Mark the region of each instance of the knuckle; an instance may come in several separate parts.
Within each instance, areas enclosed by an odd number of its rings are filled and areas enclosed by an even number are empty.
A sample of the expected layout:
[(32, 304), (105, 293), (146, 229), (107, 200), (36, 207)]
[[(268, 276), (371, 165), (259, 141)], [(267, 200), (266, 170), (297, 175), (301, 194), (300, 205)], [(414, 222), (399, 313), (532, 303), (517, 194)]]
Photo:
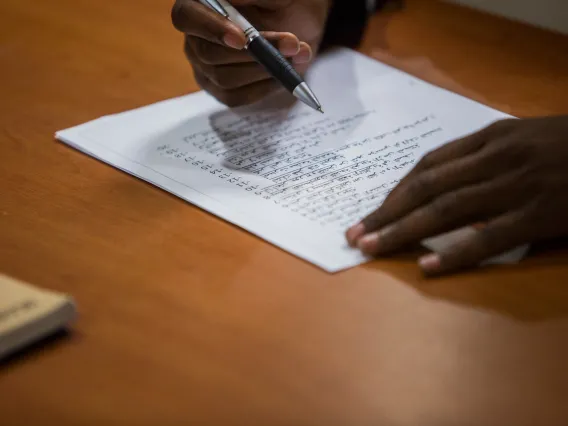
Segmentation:
[(431, 174), (423, 173), (416, 176), (409, 185), (407, 193), (409, 197), (414, 198), (418, 198), (422, 199), (430, 196), (432, 192), (432, 179)]
[(218, 101), (227, 106), (231, 107), (236, 106), (231, 102), (231, 98), (229, 94), (228, 94), (224, 91), (220, 90), (216, 90), (216, 91), (210, 93), (218, 100)]
[(210, 77), (200, 70), (194, 70), (194, 76), (195, 80), (200, 87), (211, 95), (220, 102), (228, 106), (235, 106), (234, 101), (226, 90), (224, 90), (217, 86), (210, 78)]
[(219, 81), (219, 72), (218, 67), (213, 66), (201, 63), (201, 68), (204, 73), (209, 80), (216, 86), (221, 88), (221, 86), (218, 81)]
[(496, 142), (497, 148), (502, 146), (505, 139), (503, 138), (507, 138), (507, 134), (511, 132), (512, 123), (519, 120), (511, 119), (503, 119), (498, 121), (494, 122), (486, 127), (476, 134), (478, 136), (476, 140), (481, 146), (494, 147)]
[(184, 28), (183, 21), (184, 23), (183, 14), (183, 9), (184, 5), (182, 0), (176, 0), (171, 10), (171, 20), (174, 27), (179, 31), (183, 32)]
[(218, 87), (225, 90), (230, 90), (239, 87), (239, 81), (231, 77), (231, 72), (227, 72), (227, 70), (222, 68), (213, 66), (212, 71), (214, 80)]
[(526, 229), (532, 229), (539, 226), (547, 226), (550, 222), (550, 211), (554, 211), (554, 202), (550, 203), (541, 197), (539, 197), (524, 205), (521, 211), (522, 220), (528, 225)]
[(199, 85), (208, 92), (220, 102), (225, 105), (232, 108), (249, 104), (258, 100), (258, 93), (254, 94), (248, 93), (249, 92), (236, 89), (224, 89), (207, 79), (206, 83)]
[(421, 169), (425, 169), (429, 168), (432, 163), (433, 165), (433, 163), (435, 156), (435, 151), (430, 151), (432, 152), (429, 152), (425, 155), (422, 158), (418, 163), (416, 167)]
[(428, 163), (429, 165), (432, 161), (432, 152), (429, 152), (420, 159), (416, 165), (416, 168), (428, 168)]
[(487, 127), (487, 130), (494, 130), (492, 131), (506, 129), (510, 127), (511, 123), (515, 121), (515, 119), (509, 119), (511, 118), (506, 119), (498, 120)]
[(494, 226), (485, 226), (478, 230), (475, 239), (475, 244), (470, 248), (476, 253), (484, 253), (491, 252), (492, 248), (500, 241), (502, 237)]
[(211, 90), (211, 85), (207, 78), (199, 71), (195, 69), (194, 70), (194, 78), (197, 83), (200, 87), (213, 95), (214, 95)]
[(232, 93), (228, 91), (215, 87), (208, 91), (214, 97), (221, 103), (229, 107), (234, 107), (242, 105), (239, 101), (238, 97)]
[(438, 220), (443, 221), (447, 221), (450, 217), (454, 216), (456, 212), (459, 205), (459, 198), (456, 194), (452, 193), (448, 193), (436, 198), (429, 206), (429, 213)]
[(484, 137), (485, 140), (489, 143), (501, 140), (502, 137), (506, 136), (510, 132), (514, 125), (518, 120), (516, 119), (508, 118), (494, 122), (488, 126), (480, 132)]
[(246, 103), (241, 95), (237, 92), (223, 89), (217, 86), (210, 80), (202, 74), (196, 72), (196, 80), (202, 89), (206, 91), (221, 103), (229, 107), (235, 107), (240, 106)]
[(535, 160), (538, 158), (539, 151), (536, 145), (530, 141), (525, 139), (520, 139), (514, 138), (508, 146), (507, 155), (509, 157), (508, 160), (512, 164), (518, 166), (525, 165), (530, 168), (532, 168), (537, 164)]
[(381, 225), (382, 221), (382, 209), (380, 208), (370, 214), (362, 220), (362, 222), (365, 228), (366, 232), (374, 231), (378, 229)]
[(204, 63), (209, 65), (213, 65), (218, 63), (218, 59), (219, 53), (211, 43), (199, 40), (195, 40), (193, 44), (194, 51), (196, 56)]
[(521, 180), (523, 183), (523, 188), (522, 192), (525, 197), (527, 193), (532, 194), (544, 194), (548, 191), (548, 186), (544, 181), (542, 173), (532, 167), (527, 167), (523, 170)]
[[(541, 204), (536, 200), (534, 200), (521, 208), (521, 213), (524, 221), (530, 224), (539, 223), (543, 219), (540, 208), (539, 204)], [(546, 218), (544, 218), (544, 219), (546, 223)]]
[(207, 76), (211, 81), (214, 84), (218, 87), (223, 90), (230, 90), (239, 87), (239, 82), (231, 76), (231, 72), (227, 72), (225, 68), (218, 66), (202, 64), (202, 68)]
[(498, 122), (501, 127), (504, 128), (509, 128), (513, 125), (517, 124), (519, 121), (518, 119), (512, 118), (506, 118), (504, 119), (503, 119)]
[(229, 107), (236, 107), (244, 105), (247, 103), (247, 99), (238, 93), (235, 93), (228, 90), (220, 90), (221, 96), (220, 101)]
[(246, 87), (251, 90), (245, 90), (245, 96), (244, 103), (251, 104), (256, 102), (280, 90), (275, 83), (269, 84), (263, 84), (263, 82), (258, 82)]
[(185, 55), (189, 62), (193, 64), (197, 62), (195, 56), (194, 52), (192, 47), (190, 38), (186, 36), (184, 46), (184, 51)]

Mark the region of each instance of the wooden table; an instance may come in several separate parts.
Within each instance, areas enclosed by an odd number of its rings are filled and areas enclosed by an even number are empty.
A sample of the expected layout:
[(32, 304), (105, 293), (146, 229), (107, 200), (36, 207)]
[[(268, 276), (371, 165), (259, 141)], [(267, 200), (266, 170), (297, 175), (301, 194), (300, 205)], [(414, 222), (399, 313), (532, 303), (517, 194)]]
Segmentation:
[[(53, 141), (53, 132), (110, 113), (117, 112), (198, 89), (183, 56), (181, 38), (170, 26), (169, 0), (63, 0), (41, 1), (3, 0), (0, 4), (0, 271), (39, 285), (70, 293), (77, 299), (81, 315), (71, 334), (0, 367), (0, 422), (3, 426), (56, 425), (230, 425), (340, 426), (568, 425), (568, 253), (561, 249), (540, 253), (518, 266), (481, 271), (434, 281), (423, 281), (412, 258), (376, 262), (332, 276), (164, 192)], [(568, 38), (430, 0), (408, 0), (406, 10), (375, 17), (361, 51), (394, 63), (427, 79), (519, 116), (568, 113)]]

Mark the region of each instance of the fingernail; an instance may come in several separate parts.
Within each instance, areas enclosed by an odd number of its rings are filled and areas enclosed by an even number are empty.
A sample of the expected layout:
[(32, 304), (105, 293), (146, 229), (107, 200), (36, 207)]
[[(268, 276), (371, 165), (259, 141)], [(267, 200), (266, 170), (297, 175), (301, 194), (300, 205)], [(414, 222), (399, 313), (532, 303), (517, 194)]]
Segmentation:
[(290, 38), (284, 38), (278, 42), (278, 47), (282, 55), (289, 57), (293, 56), (299, 53), (300, 49), (300, 44), (296, 39)]
[(439, 255), (435, 253), (431, 253), (422, 257), (418, 260), (418, 264), (423, 271), (427, 273), (433, 273), (440, 269), (441, 265), (441, 260)]
[(359, 239), (357, 245), (358, 247), (363, 253), (372, 254), (378, 251), (379, 241), (379, 234), (375, 232), (375, 233), (368, 234)]
[(346, 233), (346, 237), (348, 242), (351, 247), (355, 247), (357, 240), (364, 235), (365, 231), (365, 227), (362, 223), (358, 223), (360, 224), (355, 225), (348, 229)]
[(311, 50), (307, 49), (301, 49), (298, 53), (298, 54), (293, 57), (293, 62), (296, 64), (301, 64), (305, 63), (310, 62), (312, 54), (311, 55)]
[(223, 38), (223, 42), (229, 47), (233, 48), (234, 49), (240, 50), (244, 47), (244, 43), (242, 38), (236, 35), (231, 33), (227, 33)]

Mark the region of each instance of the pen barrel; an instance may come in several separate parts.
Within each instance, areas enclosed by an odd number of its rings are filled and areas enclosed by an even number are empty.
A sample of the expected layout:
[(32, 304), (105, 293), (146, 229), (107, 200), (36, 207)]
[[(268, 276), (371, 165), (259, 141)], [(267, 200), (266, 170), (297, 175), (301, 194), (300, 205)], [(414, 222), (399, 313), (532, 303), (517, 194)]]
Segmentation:
[(299, 74), (280, 52), (269, 42), (263, 36), (257, 36), (248, 44), (247, 49), (256, 61), (264, 67), (268, 73), (283, 84), (288, 91), (293, 92), (296, 87), (304, 81)]

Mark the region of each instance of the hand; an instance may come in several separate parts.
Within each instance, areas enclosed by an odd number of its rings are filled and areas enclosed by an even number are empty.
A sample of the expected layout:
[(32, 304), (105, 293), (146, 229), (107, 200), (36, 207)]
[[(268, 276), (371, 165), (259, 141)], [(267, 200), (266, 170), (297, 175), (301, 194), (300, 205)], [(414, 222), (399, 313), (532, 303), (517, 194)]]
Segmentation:
[(484, 223), (479, 232), (442, 253), (426, 255), (418, 261), (425, 274), (440, 274), (475, 266), (485, 260), (522, 244), (544, 239), (568, 236), (568, 116), (532, 119), (500, 121), (477, 133), (446, 145), (425, 156), (389, 195), (381, 207), (347, 232), (347, 238), (350, 244), (371, 255), (384, 255), (419, 242), (424, 239), (475, 223)]
[[(232, 106), (252, 103), (282, 88), (277, 82), (243, 50), (246, 40), (243, 31), (231, 22), (195, 0), (177, 0), (172, 10), (172, 20), (175, 27), (185, 34), (185, 53), (193, 67), (196, 80), (201, 87), (223, 103)], [(236, 7), (258, 30), (271, 30), (262, 32), (263, 36), (276, 45), (284, 56), (290, 59), (299, 73), (305, 72), (321, 41), (331, 0), (231, 0), (231, 4)]]

